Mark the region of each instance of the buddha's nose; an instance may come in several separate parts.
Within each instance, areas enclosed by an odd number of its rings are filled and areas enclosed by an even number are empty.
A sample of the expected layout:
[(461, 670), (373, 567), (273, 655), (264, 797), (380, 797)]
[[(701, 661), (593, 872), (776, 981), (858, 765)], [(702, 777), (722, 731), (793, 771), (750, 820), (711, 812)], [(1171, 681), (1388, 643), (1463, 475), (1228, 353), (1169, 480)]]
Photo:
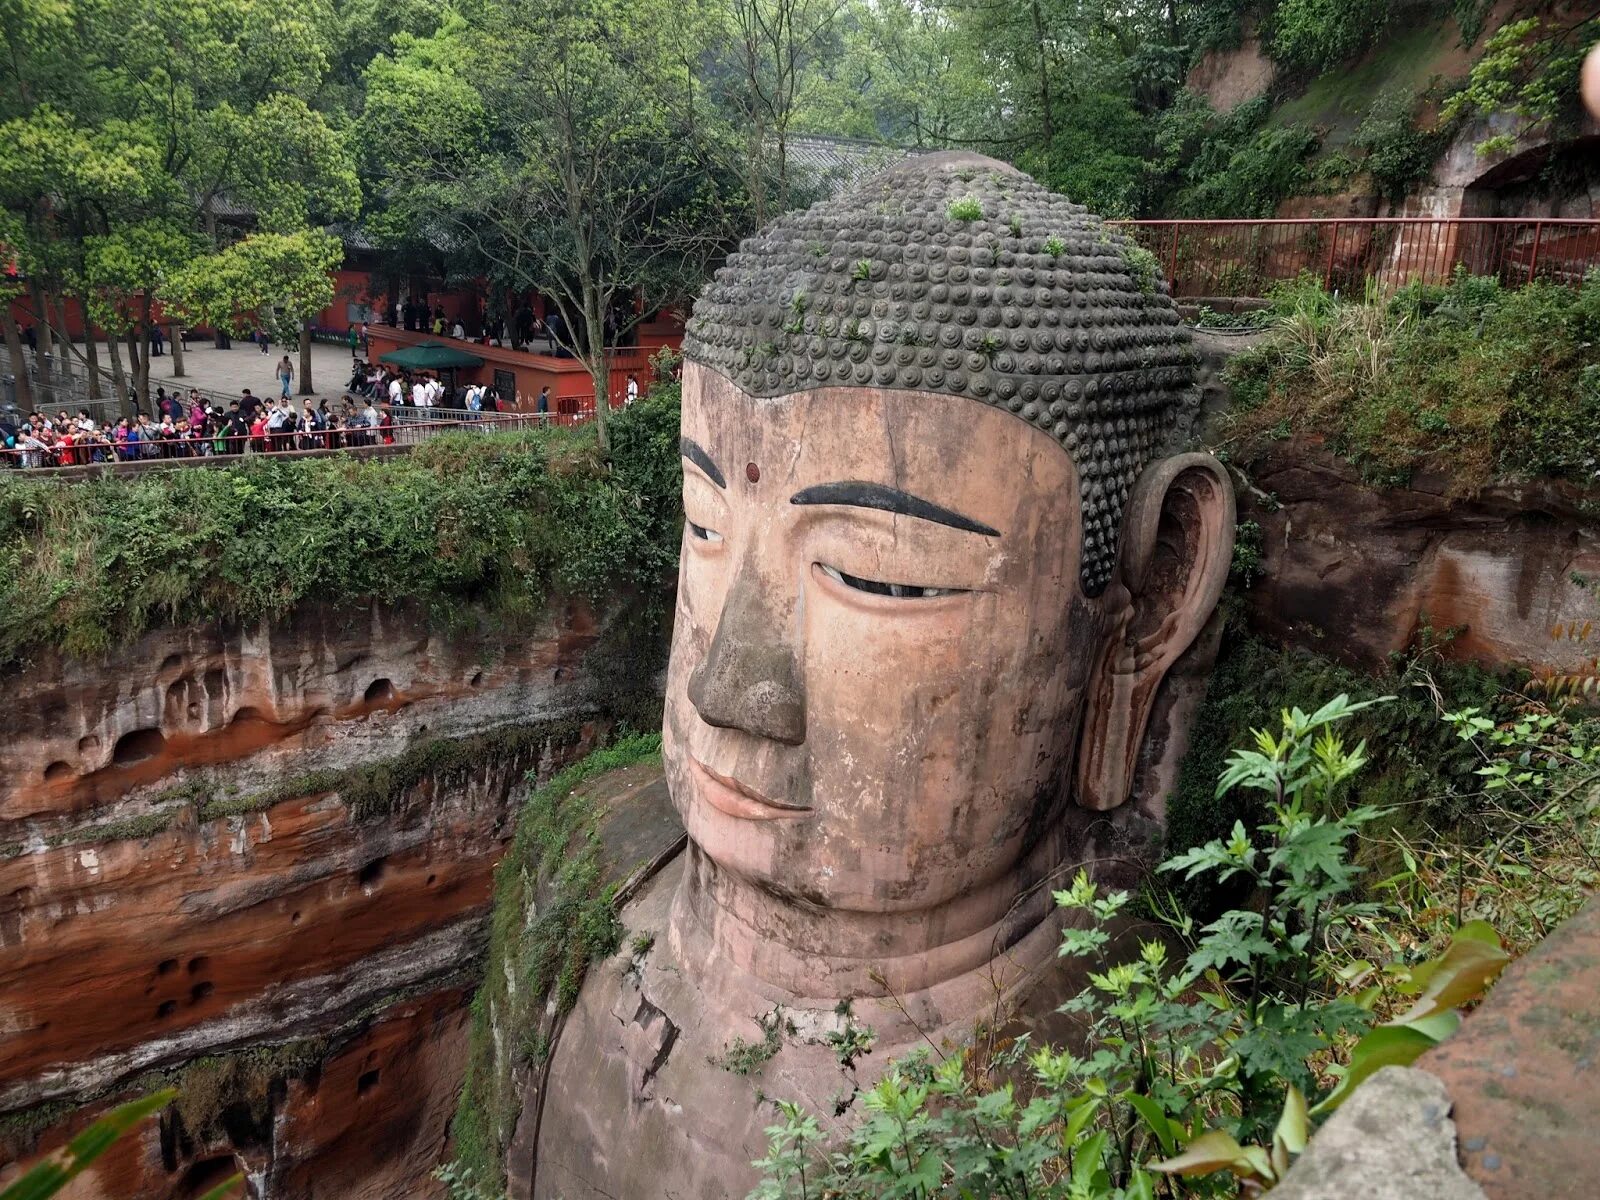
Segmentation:
[(713, 726), (740, 730), (787, 745), (802, 745), (806, 735), (805, 697), (792, 630), (793, 617), (790, 604), (746, 562), (734, 575), (705, 660), (690, 674), (686, 695), (704, 721)]

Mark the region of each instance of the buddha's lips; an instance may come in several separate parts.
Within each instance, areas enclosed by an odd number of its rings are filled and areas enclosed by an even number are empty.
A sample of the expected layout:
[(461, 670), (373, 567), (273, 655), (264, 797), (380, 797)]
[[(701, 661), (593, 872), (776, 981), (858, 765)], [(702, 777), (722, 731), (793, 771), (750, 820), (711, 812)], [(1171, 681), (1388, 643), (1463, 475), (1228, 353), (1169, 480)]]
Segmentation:
[(771, 800), (736, 780), (710, 769), (693, 756), (689, 756), (692, 772), (696, 776), (697, 791), (714, 808), (727, 815), (743, 819), (766, 820), (803, 817), (812, 810), (809, 806), (786, 804)]

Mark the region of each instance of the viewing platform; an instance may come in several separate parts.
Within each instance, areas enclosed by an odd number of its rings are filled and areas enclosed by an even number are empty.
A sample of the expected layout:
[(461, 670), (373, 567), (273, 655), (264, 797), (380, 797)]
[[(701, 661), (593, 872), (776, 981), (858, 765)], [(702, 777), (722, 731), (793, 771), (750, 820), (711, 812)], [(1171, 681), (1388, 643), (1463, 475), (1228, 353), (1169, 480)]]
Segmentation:
[[(550, 412), (574, 415), (594, 410), (594, 384), (586, 366), (576, 357), (485, 344), (482, 340), (460, 339), (373, 322), (368, 327), (368, 361), (381, 362), (383, 354), (433, 342), (480, 358), (481, 365), (450, 369), (440, 372), (446, 383), (456, 386), (471, 384), (493, 385), (501, 397), (502, 411), (534, 413), (541, 388), (550, 389)], [(651, 381), (650, 359), (665, 346), (676, 350), (682, 343), (683, 326), (679, 318), (643, 323), (634, 330), (638, 344), (607, 349), (610, 366), (609, 396), (614, 407), (625, 398), (628, 374), (637, 374), (642, 392)], [(540, 338), (533, 345), (549, 345)]]

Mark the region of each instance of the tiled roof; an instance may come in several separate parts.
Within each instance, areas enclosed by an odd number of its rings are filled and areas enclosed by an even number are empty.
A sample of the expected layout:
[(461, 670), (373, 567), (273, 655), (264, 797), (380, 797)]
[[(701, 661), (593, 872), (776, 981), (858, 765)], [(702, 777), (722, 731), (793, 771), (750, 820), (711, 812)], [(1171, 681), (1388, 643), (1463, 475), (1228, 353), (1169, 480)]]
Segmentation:
[(871, 142), (867, 140), (810, 134), (798, 134), (786, 138), (786, 149), (789, 166), (803, 171), (818, 188), (828, 194), (835, 194), (913, 153), (906, 148)]

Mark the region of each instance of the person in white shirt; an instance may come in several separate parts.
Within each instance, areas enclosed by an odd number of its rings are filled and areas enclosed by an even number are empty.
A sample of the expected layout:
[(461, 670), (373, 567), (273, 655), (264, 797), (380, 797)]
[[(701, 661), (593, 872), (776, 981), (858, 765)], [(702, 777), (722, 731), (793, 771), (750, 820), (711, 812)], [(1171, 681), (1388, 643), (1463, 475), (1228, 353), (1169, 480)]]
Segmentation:
[(457, 318), (452, 327), (451, 336), (456, 339), (461, 340), (465, 340), (465, 330), (461, 321)]
[(403, 401), (403, 385), (399, 376), (395, 376), (389, 381), (388, 394), (391, 405), (400, 405)]
[(424, 408), (428, 406), (428, 389), (423, 381), (419, 380), (412, 385), (412, 403), (415, 407)]
[(368, 398), (361, 415), (364, 422), (370, 428), (377, 428), (380, 421), (380, 415), (372, 399)]
[(636, 375), (630, 373), (627, 378), (625, 405), (630, 406), (638, 400), (640, 389)]
[(21, 464), (24, 468), (37, 468), (42, 466), (45, 452), (49, 449), (47, 445), (25, 427), (19, 433), (15, 443), (20, 454)]
[(428, 381), (428, 402), (430, 407), (436, 407), (442, 404), (444, 388), (441, 380), (434, 378)]

